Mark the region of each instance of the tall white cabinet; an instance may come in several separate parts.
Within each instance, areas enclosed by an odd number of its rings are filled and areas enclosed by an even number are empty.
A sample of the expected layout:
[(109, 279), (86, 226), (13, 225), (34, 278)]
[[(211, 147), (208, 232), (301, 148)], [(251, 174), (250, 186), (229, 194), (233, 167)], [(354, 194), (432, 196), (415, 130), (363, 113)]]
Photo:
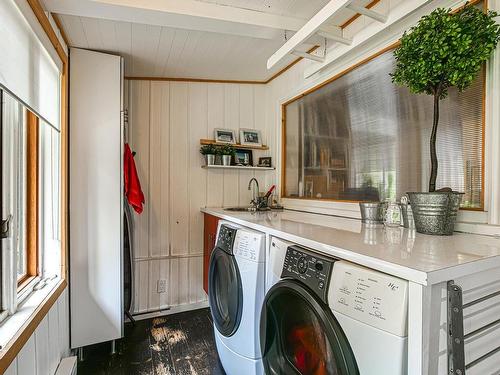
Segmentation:
[(123, 168), (122, 164), (123, 142), (123, 73), (121, 57), (87, 50), (72, 48), (70, 52), (70, 98), (69, 103), (70, 125), (69, 137), (70, 171), (70, 280), (71, 348), (77, 348), (122, 337), (123, 331), (123, 275), (122, 268), (123, 246)]

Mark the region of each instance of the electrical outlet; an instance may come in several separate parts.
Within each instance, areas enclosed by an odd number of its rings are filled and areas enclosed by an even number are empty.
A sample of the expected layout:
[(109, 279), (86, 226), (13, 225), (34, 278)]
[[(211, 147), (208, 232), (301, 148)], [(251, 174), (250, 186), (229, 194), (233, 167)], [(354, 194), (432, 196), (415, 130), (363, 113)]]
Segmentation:
[(157, 280), (157, 293), (166, 293), (167, 289), (167, 280), (163, 279), (159, 279), (161, 280)]

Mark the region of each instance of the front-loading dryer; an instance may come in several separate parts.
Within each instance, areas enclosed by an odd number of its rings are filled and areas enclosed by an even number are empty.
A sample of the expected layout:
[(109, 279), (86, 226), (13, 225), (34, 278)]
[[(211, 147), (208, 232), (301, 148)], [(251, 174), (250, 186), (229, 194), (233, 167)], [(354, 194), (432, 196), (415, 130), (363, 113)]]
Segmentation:
[[(261, 326), (263, 364), (266, 374), (280, 375), (285, 374), (330, 375), (336, 374), (349, 375), (406, 375), (407, 365), (407, 281), (394, 277), (345, 261), (337, 260), (272, 237), (269, 255), (274, 251), (282, 253), (269, 258), (269, 276), (274, 277), (274, 283), (267, 292), (262, 309)], [(280, 268), (281, 272), (279, 280), (271, 270)], [(274, 260), (281, 263), (273, 265)], [(268, 286), (271, 280), (268, 276)]]
[(271, 237), (271, 241), (266, 253), (266, 294), (270, 288), (280, 281), (287, 249), (288, 247), (294, 245), (292, 243), (275, 237)]
[(263, 374), (259, 335), (259, 326), (261, 310), (265, 294), (265, 235), (261, 233), (227, 222), (220, 222), (218, 230), (216, 246), (210, 258), (208, 288), (210, 310), (213, 318), (216, 345), (220, 360), (225, 370), (228, 375), (258, 375)]

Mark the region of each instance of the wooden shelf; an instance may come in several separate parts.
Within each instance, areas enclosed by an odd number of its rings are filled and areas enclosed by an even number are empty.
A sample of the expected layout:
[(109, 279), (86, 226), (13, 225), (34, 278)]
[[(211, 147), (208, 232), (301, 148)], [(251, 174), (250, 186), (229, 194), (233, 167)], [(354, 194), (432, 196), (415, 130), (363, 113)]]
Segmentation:
[[(257, 146), (253, 146), (237, 144), (232, 144), (233, 147), (239, 149), (246, 149), (265, 150), (269, 150), (269, 148), (267, 145)], [(227, 145), (224, 143), (218, 143), (214, 141), (216, 140), (204, 139), (200, 139), (200, 145)]]
[(213, 165), (203, 165), (202, 168), (207, 169), (229, 169), (248, 170), (275, 170), (275, 168), (273, 167), (265, 167), (245, 166), (233, 166)]

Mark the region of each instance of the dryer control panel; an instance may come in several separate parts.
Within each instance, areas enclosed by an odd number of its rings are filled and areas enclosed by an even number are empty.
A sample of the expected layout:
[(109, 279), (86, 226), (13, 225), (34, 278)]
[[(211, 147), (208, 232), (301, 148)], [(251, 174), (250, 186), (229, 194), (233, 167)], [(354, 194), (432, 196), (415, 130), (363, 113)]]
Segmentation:
[(309, 252), (305, 249), (299, 246), (288, 246), (283, 266), (281, 278), (292, 278), (301, 281), (317, 294), (323, 302), (327, 303), (327, 296), (328, 286), (330, 282), (330, 276), (334, 261), (333, 259), (326, 258), (314, 253)]
[(250, 261), (257, 262), (264, 262), (265, 258), (265, 251), (264, 247), (265, 241), (265, 234), (243, 229), (239, 229), (236, 236), (234, 243), (233, 252), (236, 257), (242, 258)]
[(222, 224), (219, 229), (217, 241), (216, 246), (225, 252), (232, 255), (233, 253), (233, 246), (237, 232), (237, 228), (235, 228), (225, 224)]
[(334, 266), (328, 298), (330, 307), (334, 310), (359, 321), (401, 337), (407, 336), (408, 281), (344, 261), (337, 261)]

